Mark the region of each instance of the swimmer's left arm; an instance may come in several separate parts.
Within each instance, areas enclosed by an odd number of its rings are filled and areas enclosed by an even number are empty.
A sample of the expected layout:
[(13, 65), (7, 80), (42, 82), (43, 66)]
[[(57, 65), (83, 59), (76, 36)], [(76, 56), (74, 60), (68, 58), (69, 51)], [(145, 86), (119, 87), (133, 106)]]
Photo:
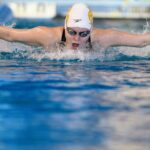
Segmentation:
[[(104, 42), (106, 46), (106, 47), (113, 46), (127, 46), (138, 47), (142, 47), (146, 46), (150, 44), (150, 33), (138, 34), (136, 34), (125, 32), (120, 31), (116, 30), (107, 30), (106, 32), (109, 34), (106, 34), (106, 38), (105, 38)], [(107, 45), (106, 43), (107, 41)], [(107, 36), (108, 35), (110, 36)]]

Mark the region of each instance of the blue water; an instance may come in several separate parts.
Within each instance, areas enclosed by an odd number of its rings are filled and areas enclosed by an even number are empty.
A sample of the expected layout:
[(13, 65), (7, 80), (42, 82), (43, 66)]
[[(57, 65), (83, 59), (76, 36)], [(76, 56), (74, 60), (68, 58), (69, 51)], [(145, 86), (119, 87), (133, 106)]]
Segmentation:
[[(45, 55), (37, 52), (27, 52), (29, 48), (16, 43), (11, 45), (11, 43), (0, 43), (1, 47), (0, 60), (0, 150), (88, 150), (149, 150), (150, 146), (150, 85), (150, 64), (149, 47), (142, 50), (136, 49), (131, 52), (131, 48), (125, 47), (119, 50), (113, 49), (108, 50), (107, 53), (101, 54), (98, 57), (86, 55), (79, 53), (78, 55), (69, 53), (55, 55), (50, 53)], [(111, 26), (119, 25), (112, 21)], [(137, 26), (137, 21), (133, 23)], [(131, 28), (129, 25), (126, 30)], [(120, 25), (124, 28), (124, 24)]]

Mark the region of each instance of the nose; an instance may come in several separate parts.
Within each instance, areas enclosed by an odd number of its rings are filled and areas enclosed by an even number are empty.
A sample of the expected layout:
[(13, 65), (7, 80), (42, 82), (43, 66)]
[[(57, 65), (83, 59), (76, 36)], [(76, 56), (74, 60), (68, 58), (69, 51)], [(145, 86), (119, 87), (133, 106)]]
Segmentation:
[(74, 41), (79, 42), (80, 37), (77, 33), (74, 37)]

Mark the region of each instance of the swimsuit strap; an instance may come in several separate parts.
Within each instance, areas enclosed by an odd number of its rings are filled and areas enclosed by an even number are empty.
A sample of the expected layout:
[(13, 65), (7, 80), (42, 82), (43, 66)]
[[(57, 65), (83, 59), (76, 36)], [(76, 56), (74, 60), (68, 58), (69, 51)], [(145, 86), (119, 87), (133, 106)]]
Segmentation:
[(65, 33), (65, 29), (63, 29), (62, 37), (61, 38), (61, 42), (64, 42), (65, 44), (66, 40)]
[(91, 37), (90, 36), (88, 40), (89, 48), (90, 49), (92, 49)]

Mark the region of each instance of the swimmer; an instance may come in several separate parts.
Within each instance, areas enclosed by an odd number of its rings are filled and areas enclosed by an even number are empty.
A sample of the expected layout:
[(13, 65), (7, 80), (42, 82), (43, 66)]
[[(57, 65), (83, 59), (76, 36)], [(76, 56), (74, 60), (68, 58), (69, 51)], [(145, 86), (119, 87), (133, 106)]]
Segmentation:
[(95, 45), (99, 45), (100, 49), (101, 50), (105, 50), (110, 47), (113, 46), (124, 46), (141, 47), (146, 46), (150, 44), (150, 33), (140, 34), (135, 34), (121, 31), (113, 29), (104, 29), (94, 28), (93, 25), (93, 16), (92, 12), (86, 5), (81, 3), (77, 3), (72, 6), (67, 13), (65, 19), (64, 27), (50, 27), (40, 26), (30, 29), (16, 29), (3, 26), (0, 26), (0, 39), (1, 39), (12, 42), (21, 42), (30, 45), (37, 45), (42, 46), (45, 50), (49, 50), (52, 48), (57, 48), (59, 44), (61, 47), (65, 47), (68, 49), (76, 50), (81, 49), (92, 49), (95, 43)]

